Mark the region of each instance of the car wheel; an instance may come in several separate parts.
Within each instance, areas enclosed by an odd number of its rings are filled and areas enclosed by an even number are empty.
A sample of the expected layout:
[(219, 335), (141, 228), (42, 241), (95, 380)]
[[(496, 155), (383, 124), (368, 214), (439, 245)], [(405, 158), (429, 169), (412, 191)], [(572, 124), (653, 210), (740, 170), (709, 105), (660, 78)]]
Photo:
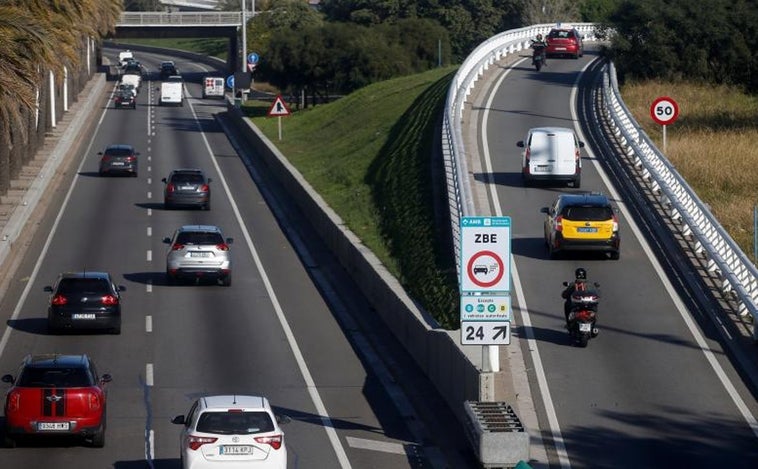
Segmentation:
[(175, 285), (176, 283), (176, 278), (169, 273), (167, 271), (166, 276), (166, 284), (169, 285)]
[(106, 429), (102, 428), (94, 434), (92, 438), (91, 445), (92, 447), (101, 448), (105, 446), (105, 430)]
[(611, 252), (610, 258), (613, 260), (619, 260), (620, 258), (620, 251), (614, 251), (616, 252)]
[(548, 244), (548, 255), (549, 259), (553, 260), (557, 259), (558, 255), (558, 252), (553, 248), (552, 244)]
[(231, 273), (227, 275), (222, 279), (222, 285), (226, 287), (227, 287), (231, 286), (232, 282), (232, 278)]
[(572, 181), (572, 184), (573, 188), (580, 188), (581, 184), (581, 179), (579, 176)]
[(110, 333), (113, 335), (120, 335), (121, 333), (121, 327), (120, 325), (110, 329)]
[(211, 206), (210, 200), (209, 202), (208, 200), (202, 207), (203, 210), (208, 211), (210, 210)]

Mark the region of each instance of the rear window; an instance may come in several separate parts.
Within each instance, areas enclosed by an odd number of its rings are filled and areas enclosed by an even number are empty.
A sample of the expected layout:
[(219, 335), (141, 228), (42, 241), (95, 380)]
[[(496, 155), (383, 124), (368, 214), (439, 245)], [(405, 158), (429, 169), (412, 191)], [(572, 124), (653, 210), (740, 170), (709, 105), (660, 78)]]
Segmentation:
[(548, 39), (563, 39), (574, 38), (575, 36), (574, 32), (571, 30), (552, 30), (548, 35)]
[(132, 155), (132, 151), (129, 149), (122, 149), (118, 148), (120, 149), (106, 149), (105, 153), (106, 155), (119, 157), (120, 156), (128, 156)]
[(176, 243), (187, 245), (212, 245), (223, 244), (224, 240), (220, 233), (206, 232), (182, 232), (177, 235)]
[(23, 387), (54, 387), (58, 388), (79, 387), (88, 387), (93, 385), (93, 379), (89, 372), (84, 368), (76, 367), (78, 368), (25, 368), (18, 380), (16, 385)]
[(213, 412), (209, 411), (200, 415), (196, 429), (199, 432), (218, 434), (252, 434), (274, 431), (274, 425), (270, 416), (267, 412), (259, 411), (237, 412)]
[(613, 211), (611, 207), (600, 206), (602, 207), (594, 206), (572, 206), (564, 208), (563, 212), (564, 218), (574, 221), (603, 221), (611, 219), (613, 216)]
[(204, 177), (200, 174), (194, 173), (181, 173), (175, 174), (171, 177), (171, 182), (178, 184), (200, 184), (204, 183)]
[(63, 294), (102, 293), (106, 293), (110, 291), (108, 282), (104, 279), (78, 278), (64, 278), (59, 282), (57, 290), (58, 293)]

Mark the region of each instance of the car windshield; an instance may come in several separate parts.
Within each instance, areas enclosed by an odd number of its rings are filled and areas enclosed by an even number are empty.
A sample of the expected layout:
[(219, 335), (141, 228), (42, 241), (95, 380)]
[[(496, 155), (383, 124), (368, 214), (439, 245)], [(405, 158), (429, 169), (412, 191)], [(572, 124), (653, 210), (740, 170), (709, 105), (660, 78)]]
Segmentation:
[(214, 245), (223, 244), (224, 240), (220, 233), (214, 232), (182, 232), (177, 235), (176, 243), (184, 245)]
[(611, 219), (613, 214), (611, 207), (583, 206), (572, 206), (564, 209), (564, 217), (569, 220), (576, 221), (603, 221)]
[(274, 431), (274, 425), (270, 416), (267, 412), (258, 411), (238, 412), (217, 412), (209, 411), (200, 415), (196, 429), (198, 432), (218, 434), (252, 434)]
[(171, 178), (171, 182), (178, 184), (200, 184), (204, 183), (204, 178), (201, 174), (183, 173), (176, 173)]
[(53, 387), (57, 388), (84, 387), (92, 386), (94, 384), (90, 375), (86, 369), (80, 367), (64, 368), (59, 368), (28, 368), (24, 369), (16, 384), (21, 387)]
[(71, 294), (100, 294), (109, 292), (109, 284), (105, 279), (97, 278), (67, 278), (61, 280), (58, 286), (57, 292), (64, 295)]

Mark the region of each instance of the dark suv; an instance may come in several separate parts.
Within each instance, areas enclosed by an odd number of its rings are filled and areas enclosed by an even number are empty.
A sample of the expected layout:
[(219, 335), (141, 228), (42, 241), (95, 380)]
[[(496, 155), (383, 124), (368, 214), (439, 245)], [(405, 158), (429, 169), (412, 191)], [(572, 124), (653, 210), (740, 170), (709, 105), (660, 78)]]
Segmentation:
[(121, 334), (121, 299), (120, 292), (126, 289), (122, 286), (116, 286), (107, 272), (86, 271), (61, 273), (54, 285), (44, 287), (44, 291), (50, 293), (48, 312), (48, 327), (51, 333), (57, 333), (67, 329), (105, 329), (114, 334)]
[(164, 207), (168, 209), (180, 206), (199, 207), (205, 210), (210, 210), (211, 202), (211, 193), (210, 184), (212, 180), (206, 176), (202, 170), (198, 169), (178, 169), (171, 171), (168, 177), (161, 180), (165, 183), (164, 196)]
[(571, 250), (578, 251), (599, 251), (609, 253), (612, 259), (617, 260), (620, 256), (620, 240), (618, 219), (614, 208), (607, 196), (597, 192), (583, 194), (561, 194), (551, 206), (542, 208), (541, 212), (546, 214), (544, 225), (544, 236), (550, 258), (555, 258), (559, 252)]
[(138, 177), (138, 158), (139, 154), (132, 145), (124, 144), (114, 144), (106, 147), (104, 151), (97, 154), (101, 156), (99, 167), (99, 175), (102, 176), (114, 174), (124, 174), (135, 177)]

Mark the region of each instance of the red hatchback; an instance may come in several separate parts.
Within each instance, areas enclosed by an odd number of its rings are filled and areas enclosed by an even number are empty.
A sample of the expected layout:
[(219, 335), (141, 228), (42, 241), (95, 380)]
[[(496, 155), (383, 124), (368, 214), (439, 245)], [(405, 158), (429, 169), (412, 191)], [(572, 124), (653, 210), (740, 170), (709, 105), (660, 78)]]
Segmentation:
[(583, 42), (581, 34), (575, 28), (567, 26), (553, 28), (548, 34), (546, 40), (547, 44), (546, 53), (549, 56), (569, 56), (575, 59), (583, 56)]
[(106, 413), (106, 397), (105, 384), (112, 380), (109, 374), (98, 375), (91, 359), (86, 355), (43, 354), (26, 356), (15, 377), (9, 374), (3, 376), (1, 381), (13, 385), (6, 394), (5, 411), (5, 434), (4, 442), (7, 447), (15, 447), (16, 439), (24, 436), (61, 435), (82, 437), (94, 447), (103, 447), (105, 443)]

